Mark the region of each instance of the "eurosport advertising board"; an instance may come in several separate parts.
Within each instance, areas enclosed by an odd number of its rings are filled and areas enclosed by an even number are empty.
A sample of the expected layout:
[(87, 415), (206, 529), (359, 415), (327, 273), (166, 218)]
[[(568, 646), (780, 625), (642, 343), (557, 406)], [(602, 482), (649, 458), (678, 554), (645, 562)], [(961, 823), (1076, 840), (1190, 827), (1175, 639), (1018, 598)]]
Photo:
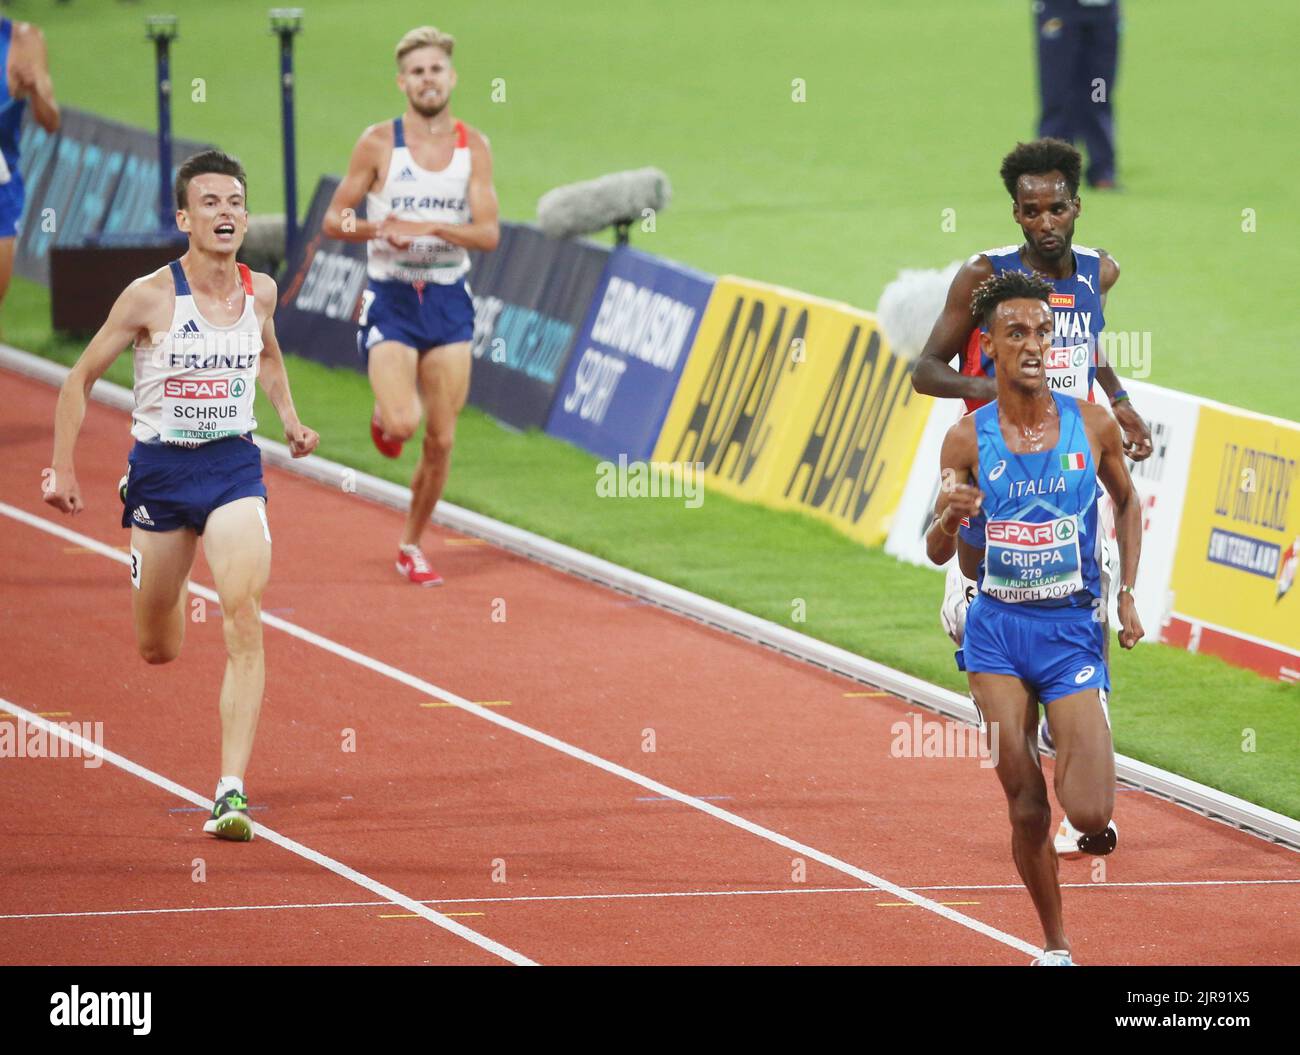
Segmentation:
[(531, 226), (502, 223), (500, 244), (494, 252), (472, 254), (473, 267), (468, 277), (476, 311), (469, 401), (516, 428), (544, 427), (576, 337), (601, 278), (610, 250), (586, 241), (549, 238)]
[(625, 246), (612, 251), (552, 405), (547, 431), (605, 458), (614, 459), (623, 454), (630, 460), (649, 459), (701, 323), (714, 282), (713, 277)]
[[(160, 178), (156, 138), (152, 133), (70, 107), (62, 107), (60, 130), (51, 135), (31, 118), (30, 109), (24, 114), (20, 145), (20, 171), (24, 182), (26, 199), (15, 254), (15, 271), (23, 277), (49, 285), (49, 251), (52, 245), (69, 246), (99, 239), (155, 234), (160, 231), (159, 202)], [(176, 167), (188, 156), (209, 147), (205, 144), (178, 138), (172, 142)]]
[(703, 464), (706, 486), (742, 500), (811, 513), (868, 546), (883, 541), (909, 471), (931, 401), (917, 396), (911, 386), (912, 365), (891, 353), (874, 316), (849, 306), (727, 275), (717, 281), (656, 447), (656, 462)]
[(277, 336), (283, 350), (335, 367), (362, 368), (357, 345), (357, 320), (367, 280), (367, 255), (365, 242), (349, 242), (325, 237), (322, 227), (328, 205), (340, 181), (329, 175), (319, 180), (293, 254), (280, 281), (280, 293), (276, 319)]

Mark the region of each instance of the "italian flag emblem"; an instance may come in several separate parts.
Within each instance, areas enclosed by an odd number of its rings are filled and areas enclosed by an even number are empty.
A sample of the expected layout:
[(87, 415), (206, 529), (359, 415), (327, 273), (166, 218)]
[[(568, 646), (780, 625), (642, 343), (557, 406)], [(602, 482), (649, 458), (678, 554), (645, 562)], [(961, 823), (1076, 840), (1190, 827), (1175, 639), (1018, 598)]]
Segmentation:
[(1085, 466), (1085, 456), (1081, 453), (1070, 453), (1060, 455), (1060, 466), (1062, 471), (1084, 470)]

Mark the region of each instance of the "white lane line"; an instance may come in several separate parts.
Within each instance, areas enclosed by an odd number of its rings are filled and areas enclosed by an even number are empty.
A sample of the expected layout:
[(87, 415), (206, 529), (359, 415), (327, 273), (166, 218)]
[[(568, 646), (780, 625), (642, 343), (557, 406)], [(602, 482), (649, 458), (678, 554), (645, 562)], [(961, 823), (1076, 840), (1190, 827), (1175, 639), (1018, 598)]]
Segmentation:
[[(828, 894), (868, 895), (881, 893), (879, 889), (863, 886), (848, 888), (794, 888), (739, 890), (711, 890), (559, 895), (526, 895), (510, 897), (425, 899), (419, 903), (429, 905), (464, 905), (548, 902), (600, 901)], [(102, 917), (223, 912), (302, 910), (381, 907), (390, 904), (385, 901), (359, 901), (355, 902), (293, 903), (253, 905), (172, 907), (125, 910), (0, 914), (0, 921), (64, 918)], [(1062, 883), (1062, 888), (1101, 890), (1123, 888), (1237, 887), (1278, 885), (1300, 885), (1299, 879), (1290, 879), (1108, 882)], [(984, 885), (945, 885), (912, 887), (913, 891), (949, 892), (994, 891), (1023, 892), (1023, 884), (988, 884)]]
[[(380, 896), (388, 903), (399, 905), (467, 941), (516, 965), (535, 966), (534, 962), (511, 949), (470, 929), (390, 887), (259, 823), (256, 830), (258, 836)], [(21, 718), (30, 725), (38, 726), (48, 735), (56, 736), (79, 748), (84, 756), (97, 756), (127, 772), (196, 805), (210, 805), (210, 800), (187, 788), (75, 733), (47, 720), (0, 696), (0, 707)]]
[[(701, 799), (689, 795), (461, 697), (413, 675), (263, 611), (262, 622), (360, 666), (437, 699), (441, 699), (483, 719), (658, 794), (681, 802), (728, 824), (794, 852), (925, 909), (941, 917), (1030, 956), (1039, 956), (1043, 950), (1031, 943), (897, 885), (877, 875)], [(1, 502), (0, 513), (27, 525), (92, 549), (109, 559), (127, 565), (130, 557), (96, 540)], [(199, 596), (215, 601), (216, 592), (191, 582), (190, 589)]]

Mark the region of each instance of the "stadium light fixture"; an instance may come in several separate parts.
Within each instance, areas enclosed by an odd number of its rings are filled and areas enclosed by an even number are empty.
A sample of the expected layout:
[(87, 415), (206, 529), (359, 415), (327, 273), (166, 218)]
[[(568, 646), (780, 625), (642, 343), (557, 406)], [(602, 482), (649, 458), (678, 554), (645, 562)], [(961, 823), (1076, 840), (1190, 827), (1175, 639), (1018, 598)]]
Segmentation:
[(156, 42), (162, 41), (168, 42), (177, 38), (178, 34), (178, 18), (174, 15), (151, 15), (146, 17), (146, 30), (147, 38)]
[(303, 16), (303, 8), (270, 8), (269, 13), (271, 32), (278, 35), (295, 34), (301, 31)]

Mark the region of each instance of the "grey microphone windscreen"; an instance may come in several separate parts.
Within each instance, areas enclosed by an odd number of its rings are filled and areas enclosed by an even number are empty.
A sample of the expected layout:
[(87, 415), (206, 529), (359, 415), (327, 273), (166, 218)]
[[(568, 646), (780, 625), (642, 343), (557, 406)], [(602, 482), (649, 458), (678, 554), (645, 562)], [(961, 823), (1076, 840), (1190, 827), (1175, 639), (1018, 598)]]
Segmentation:
[(656, 212), (665, 209), (671, 200), (671, 187), (665, 172), (653, 167), (613, 173), (591, 180), (556, 187), (544, 194), (537, 203), (537, 224), (545, 234), (555, 237), (571, 237), (595, 232), (623, 221), (635, 222), (642, 219), (647, 208)]
[(962, 261), (955, 261), (942, 269), (904, 269), (884, 288), (875, 312), (893, 353), (908, 360), (917, 360), (944, 307), (952, 280), (962, 265)]

